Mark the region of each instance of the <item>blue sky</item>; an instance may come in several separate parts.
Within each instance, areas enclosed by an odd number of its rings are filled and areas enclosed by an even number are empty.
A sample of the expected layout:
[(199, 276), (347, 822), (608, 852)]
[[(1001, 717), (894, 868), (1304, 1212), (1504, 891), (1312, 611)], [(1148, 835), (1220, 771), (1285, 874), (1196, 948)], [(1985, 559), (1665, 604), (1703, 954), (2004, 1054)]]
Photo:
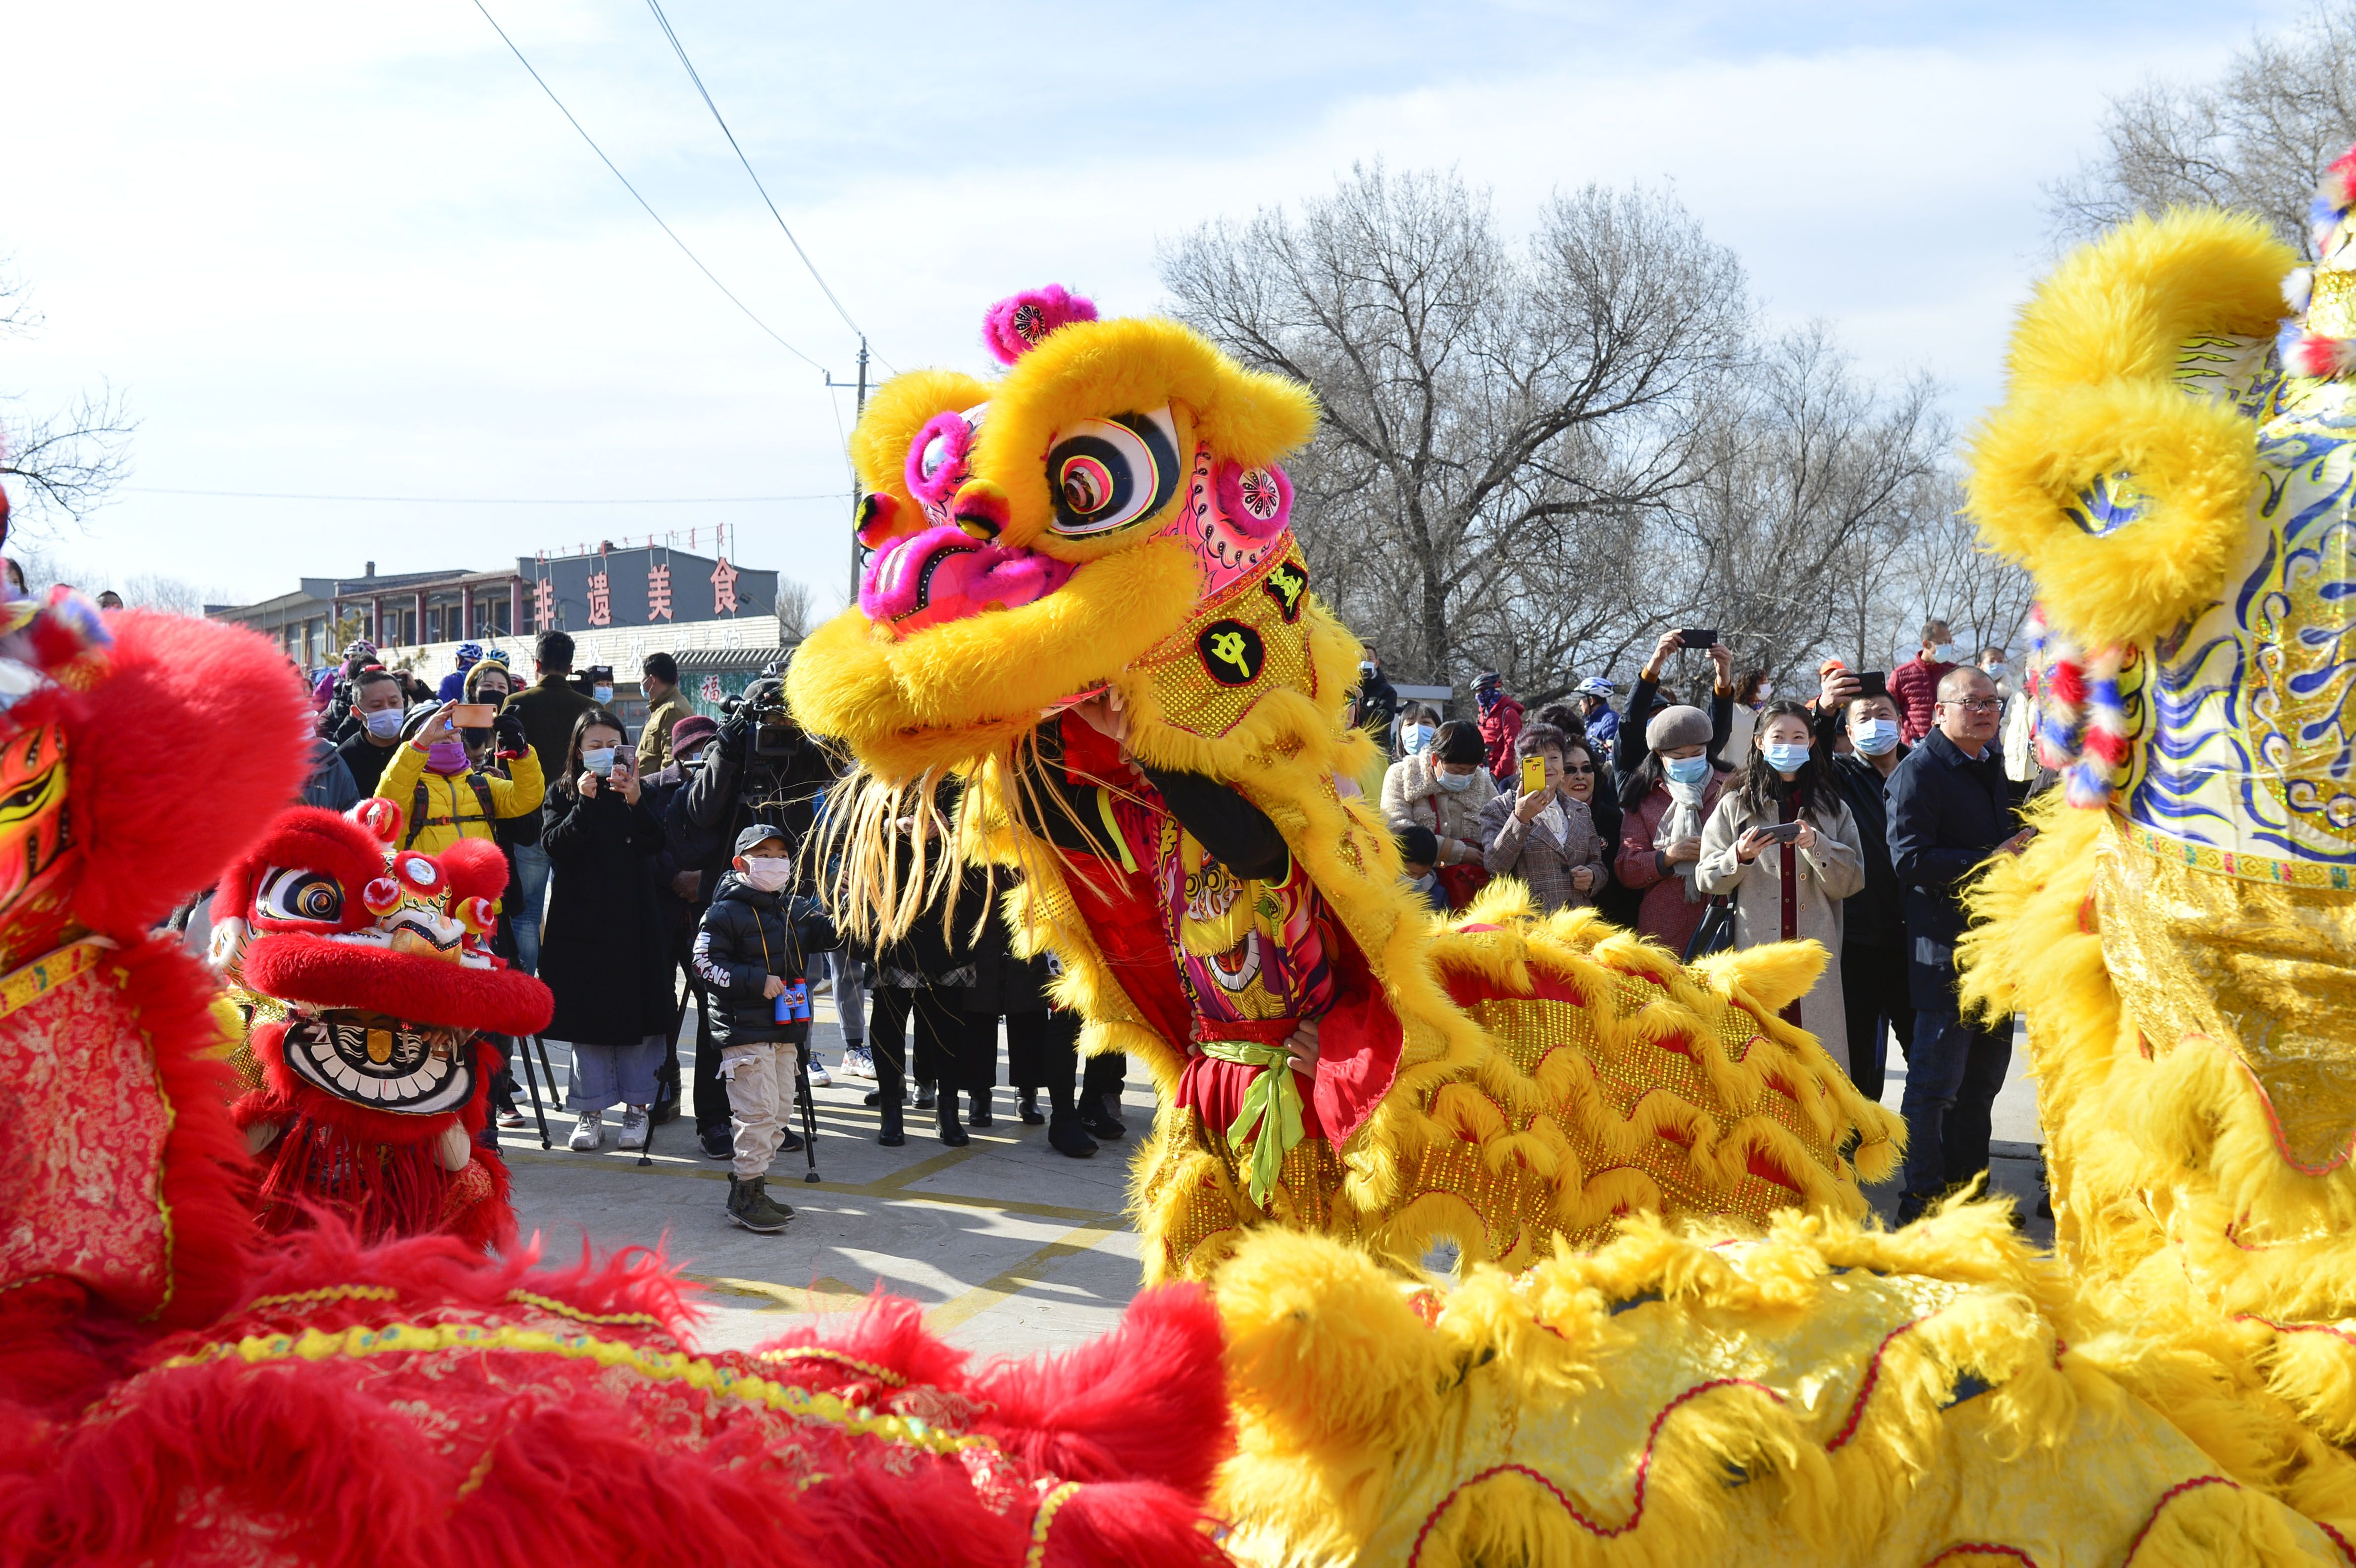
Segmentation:
[[(0, 241), (47, 320), (37, 340), (0, 343), (0, 386), (48, 402), (105, 379), (141, 416), (130, 491), (53, 548), (93, 587), (112, 572), (163, 571), (241, 600), (284, 591), (297, 576), (489, 564), (536, 549), (728, 522), (747, 564), (776, 567), (839, 598), (848, 531), (839, 426), (851, 409), (698, 275), (565, 125), (468, 0), (378, 5), (16, 4), (0, 67), (0, 138), (10, 150)], [(1121, 314), (1156, 309), (1155, 245), (1205, 220), (1316, 194), (1356, 159), (1458, 166), (1515, 229), (1551, 189), (1595, 180), (1666, 183), (1742, 258), (1756, 293), (1779, 317), (1828, 316), (1869, 370), (1935, 374), (1959, 422), (1994, 398), (2008, 316), (2046, 257), (2040, 185), (2073, 168), (2091, 145), (2104, 99), (2147, 75), (2208, 75), (2254, 30), (2294, 17), (2295, 4), (1662, 5), (776, 5), (667, 0), (667, 13), (795, 230), (885, 361), (981, 368), (980, 312), (1014, 288), (1057, 280)], [(846, 379), (856, 343), (792, 256), (639, 0), (485, 0), (568, 105), (702, 259), (782, 336)], [(156, 490), (516, 497), (815, 496), (758, 505), (418, 506), (247, 500)]]

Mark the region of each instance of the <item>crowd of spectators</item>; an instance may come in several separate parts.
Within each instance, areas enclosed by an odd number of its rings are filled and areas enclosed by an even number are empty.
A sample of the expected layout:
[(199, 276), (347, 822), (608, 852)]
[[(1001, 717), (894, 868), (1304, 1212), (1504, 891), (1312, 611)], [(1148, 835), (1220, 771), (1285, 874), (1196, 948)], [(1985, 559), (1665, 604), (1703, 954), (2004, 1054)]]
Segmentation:
[(1661, 637), (1622, 702), (1612, 678), (1589, 676), (1531, 711), (1493, 669), (1475, 679), (1472, 719), (1449, 719), (1420, 695), (1403, 699), (1370, 655), (1350, 714), (1390, 755), (1379, 797), (1411, 885), (1439, 913), (1464, 911), (1494, 876), (1516, 879), (1543, 914), (1590, 908), (1691, 959), (1722, 948), (1811, 938), (1833, 956), (1809, 991), (1783, 1010), (1783, 1019), (1810, 1032), (1869, 1099), (1883, 1095), (1893, 1034), (1908, 1063), (1901, 1108), (1910, 1133), (1901, 1216), (1908, 1219), (1987, 1168), (1991, 1107), (2010, 1062), (2010, 1023), (1966, 1019), (1957, 1003), (1954, 945), (1965, 922), (1959, 890), (1981, 863), (2026, 844), (2020, 808), (2040, 783), (2031, 755), (2031, 705), (1997, 645), (1966, 661), (1945, 621), (1929, 622), (1913, 657), (1883, 673), (1826, 660), (1813, 692), (1779, 696), (1768, 669), (1735, 670), (1731, 650), (1710, 630), (1671, 631)]

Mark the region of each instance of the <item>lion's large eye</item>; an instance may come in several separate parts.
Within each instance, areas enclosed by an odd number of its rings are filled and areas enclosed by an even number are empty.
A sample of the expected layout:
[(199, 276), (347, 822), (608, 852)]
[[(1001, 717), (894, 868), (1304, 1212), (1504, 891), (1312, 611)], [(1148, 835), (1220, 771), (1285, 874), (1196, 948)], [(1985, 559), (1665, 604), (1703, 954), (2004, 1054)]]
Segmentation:
[(1180, 477), (1175, 425), (1167, 407), (1151, 414), (1122, 414), (1108, 420), (1087, 420), (1060, 433), (1048, 455), (1047, 478), (1055, 504), (1054, 531), (1068, 537), (1101, 534), (1162, 510), (1175, 492)]
[(256, 898), (256, 914), (261, 918), (326, 923), (338, 923), (342, 919), (344, 894), (338, 880), (327, 873), (300, 869), (273, 869), (265, 877)]

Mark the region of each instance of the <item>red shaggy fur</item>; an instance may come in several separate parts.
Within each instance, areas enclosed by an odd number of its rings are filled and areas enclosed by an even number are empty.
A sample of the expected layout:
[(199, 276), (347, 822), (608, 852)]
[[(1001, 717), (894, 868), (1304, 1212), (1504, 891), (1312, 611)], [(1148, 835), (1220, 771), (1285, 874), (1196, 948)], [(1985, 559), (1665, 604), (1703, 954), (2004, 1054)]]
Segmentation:
[[(232, 1357), (157, 1374), (126, 1387), (104, 1418), (49, 1431), (0, 1420), (0, 1563), (144, 1560), (192, 1565), (244, 1536), (240, 1520), (264, 1521), (289, 1559), (323, 1563), (521, 1560), (552, 1539), (628, 1543), (613, 1556), (656, 1565), (794, 1561), (881, 1568), (1019, 1567), (1030, 1544), (1033, 1499), (1024, 1489), (990, 1508), (956, 1459), (916, 1456), (891, 1469), (853, 1465), (805, 1488), (754, 1423), (732, 1418), (723, 1403), (687, 1425), (627, 1374), (609, 1374), (557, 1401), (531, 1388), (463, 1381), (494, 1439), (442, 1453), (402, 1407), (415, 1397), (455, 1399), (463, 1380), (373, 1381), (347, 1359), (249, 1368)], [(337, 1330), (352, 1325), (548, 1316), (509, 1292), (527, 1292), (599, 1317), (644, 1312), (661, 1326), (589, 1325), (593, 1336), (670, 1350), (689, 1315), (659, 1257), (637, 1252), (562, 1272), (483, 1262), (447, 1239), (419, 1239), (364, 1250), (328, 1221), (293, 1237), (253, 1286), (257, 1297), (300, 1293), (327, 1283), (392, 1288), (398, 1300), (332, 1299), (242, 1314), (238, 1331)], [(1100, 1348), (1105, 1365), (1073, 1357), (1046, 1368), (995, 1367), (980, 1381), (955, 1375), (964, 1358), (916, 1328), (907, 1303), (883, 1303), (822, 1340), (842, 1354), (902, 1371), (937, 1369), (945, 1394), (1001, 1403), (981, 1424), (1012, 1453), (1055, 1445), (1057, 1435), (1022, 1424), (1075, 1392), (1057, 1381), (1119, 1374), (1136, 1381), (1099, 1402), (1148, 1397), (1182, 1419), (1144, 1444), (1162, 1447), (1160, 1469), (1205, 1477), (1224, 1448), (1201, 1437), (1224, 1426), (1216, 1321), (1200, 1293), (1184, 1286), (1140, 1300), (1151, 1327), (1126, 1328)], [(1046, 1562), (1060, 1568), (1224, 1563), (1199, 1520), (1201, 1492), (1125, 1477), (1072, 1494), (1053, 1520)], [(841, 1364), (721, 1358), (723, 1365), (820, 1386)], [(190, 1525), (159, 1499), (210, 1498)], [(166, 1342), (155, 1360), (194, 1348)]]
[[(85, 864), (71, 902), (76, 918), (93, 930), (123, 940), (142, 935), (183, 898), (207, 885), (297, 793), (305, 773), (311, 710), (283, 655), (259, 635), (241, 628), (147, 612), (125, 611), (108, 617), (115, 641), (106, 677), (88, 691), (55, 694), (68, 739), (69, 813)], [(174, 765), (208, 734), (218, 739), (199, 747), (200, 767)]]
[(317, 1007), (380, 1011), (413, 1022), (521, 1036), (539, 1032), (552, 1016), (552, 996), (542, 983), (510, 968), (476, 969), (444, 960), (397, 955), (303, 933), (284, 933), (257, 936), (241, 962), (249, 987), (276, 997)]

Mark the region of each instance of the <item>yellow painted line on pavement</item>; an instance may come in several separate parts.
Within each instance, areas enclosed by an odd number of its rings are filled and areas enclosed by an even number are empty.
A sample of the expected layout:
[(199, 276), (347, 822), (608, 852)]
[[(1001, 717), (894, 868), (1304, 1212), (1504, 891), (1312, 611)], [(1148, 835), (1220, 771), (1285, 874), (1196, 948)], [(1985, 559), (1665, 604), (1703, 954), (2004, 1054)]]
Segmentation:
[[(948, 1168), (970, 1156), (968, 1150), (952, 1150), (873, 1183), (856, 1185), (829, 1182), (805, 1183), (783, 1169), (772, 1178), (783, 1198), (805, 1191), (817, 1191), (915, 1206), (945, 1206), (1076, 1222), (1112, 1221), (1119, 1224), (1120, 1217), (1097, 1210), (937, 1191), (909, 1192), (904, 1184)], [(726, 1168), (681, 1160), (670, 1163), (659, 1154), (650, 1168), (637, 1168), (636, 1154), (598, 1157), (530, 1149), (507, 1149), (502, 1154), (510, 1165), (565, 1165), (576, 1170), (599, 1171), (610, 1174), (655, 1175), (723, 1182), (730, 1173)]]
[(1117, 1223), (1078, 1227), (1064, 1238), (1046, 1245), (991, 1278), (937, 1307), (926, 1316), (927, 1327), (936, 1333), (945, 1333), (996, 1305), (1020, 1294), (1036, 1274), (1053, 1263), (1086, 1253), (1123, 1228)]
[(768, 1297), (778, 1305), (756, 1309), (765, 1312), (814, 1313), (854, 1310), (862, 1306), (868, 1297), (833, 1276), (821, 1276), (804, 1290), (770, 1282), (735, 1277), (683, 1274), (680, 1278), (713, 1290)]

